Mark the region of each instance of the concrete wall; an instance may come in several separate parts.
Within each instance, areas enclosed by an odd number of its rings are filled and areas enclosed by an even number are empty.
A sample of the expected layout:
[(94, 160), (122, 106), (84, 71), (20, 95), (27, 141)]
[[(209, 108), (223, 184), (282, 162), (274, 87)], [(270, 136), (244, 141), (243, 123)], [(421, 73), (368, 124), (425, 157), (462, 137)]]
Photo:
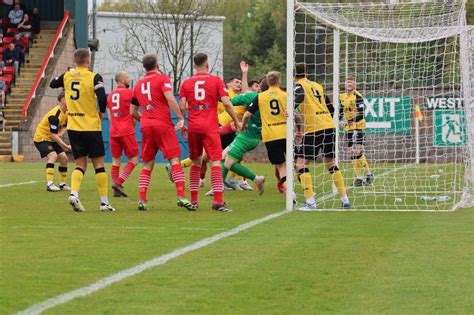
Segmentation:
[(65, 36), (61, 39), (59, 45), (64, 47), (62, 51), (56, 56), (57, 62), (51, 73), (46, 75), (44, 79), (46, 84), (46, 89), (44, 90), (44, 94), (40, 92), (43, 96), (38, 104), (37, 104), (35, 113), (27, 131), (23, 131), (19, 132), (19, 145), (20, 151), (19, 153), (25, 156), (25, 160), (40, 160), (39, 154), (33, 143), (33, 138), (36, 128), (36, 127), (46, 113), (52, 108), (57, 105), (57, 96), (61, 89), (56, 90), (49, 88), (49, 82), (51, 78), (58, 76), (67, 71), (67, 68), (73, 66), (73, 56), (75, 48), (74, 39), (72, 28), (69, 28), (66, 32)]
[[(138, 48), (133, 50), (136, 52), (137, 60), (131, 61), (126, 58), (124, 53), (120, 53), (124, 46), (132, 46), (129, 44), (137, 42), (127, 36), (126, 28), (133, 27), (140, 36), (140, 41), (144, 46), (146, 52), (157, 53), (160, 64), (160, 70), (169, 75), (172, 80), (170, 64), (166, 60), (160, 39), (150, 29), (143, 26), (143, 21), (151, 21), (150, 15), (143, 14), (129, 13), (98, 12), (97, 17), (97, 37), (100, 43), (99, 50), (96, 55), (94, 70), (103, 76), (107, 92), (111, 91), (111, 83), (115, 73), (120, 70), (124, 70), (130, 73), (131, 79), (135, 81), (145, 73), (140, 62), (143, 53)], [(195, 40), (194, 53), (199, 52), (204, 52), (208, 54), (212, 73), (222, 76), (223, 72), (223, 17), (209, 17), (194, 23), (195, 35), (200, 24), (202, 25), (200, 37)], [(189, 76), (190, 65), (186, 65), (183, 80)], [(191, 49), (188, 48), (184, 50), (189, 53)], [(164, 16), (162, 21), (167, 21)]]

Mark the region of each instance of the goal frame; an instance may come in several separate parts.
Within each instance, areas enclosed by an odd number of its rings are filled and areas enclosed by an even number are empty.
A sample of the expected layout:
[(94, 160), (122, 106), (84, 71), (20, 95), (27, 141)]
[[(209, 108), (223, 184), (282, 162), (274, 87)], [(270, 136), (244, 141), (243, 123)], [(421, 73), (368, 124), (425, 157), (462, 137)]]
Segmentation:
[[(465, 178), (466, 183), (461, 200), (449, 210), (433, 210), (433, 212), (449, 212), (460, 208), (474, 206), (474, 200), (474, 106), (473, 91), (474, 85), (471, 81), (474, 77), (474, 54), (470, 55), (474, 48), (474, 26), (466, 25), (464, 15), (464, 26), (459, 26), (459, 32), (455, 34), (460, 36), (460, 45), (459, 50), (461, 82), (461, 96), (463, 100), (466, 119), (468, 153), (469, 157), (469, 164), (465, 169)], [(287, 118), (286, 171), (287, 179), (286, 210), (294, 210), (294, 203), (293, 199), (295, 183), (294, 174), (294, 133), (295, 129), (294, 114), (294, 83), (295, 51), (295, 17), (296, 11), (303, 8), (294, 0), (287, 0), (287, 56), (286, 65), (287, 71), (286, 75), (287, 87)], [(332, 29), (334, 37), (333, 49), (333, 100), (339, 100), (340, 54), (340, 27), (309, 12), (305, 12), (317, 21)], [(339, 102), (334, 102), (334, 120), (336, 132), (335, 154), (337, 163), (339, 160)], [(418, 164), (420, 160), (419, 151), (419, 123), (415, 118), (415, 163)], [(410, 210), (404, 209), (358, 209), (349, 211), (400, 211), (404, 212), (417, 211), (432, 211), (417, 209)], [(348, 211), (339, 209), (323, 209), (323, 211)], [(397, 0), (390, 4), (396, 5), (400, 2)], [(461, 0), (465, 6), (467, 0)], [(335, 193), (335, 188), (333, 184), (333, 193)]]

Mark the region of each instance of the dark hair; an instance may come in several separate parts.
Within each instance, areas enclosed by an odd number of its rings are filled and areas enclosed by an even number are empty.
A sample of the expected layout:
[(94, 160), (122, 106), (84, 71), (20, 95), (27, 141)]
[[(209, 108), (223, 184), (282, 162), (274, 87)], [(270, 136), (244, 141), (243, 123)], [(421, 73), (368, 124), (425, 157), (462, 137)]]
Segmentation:
[(78, 65), (83, 65), (87, 60), (90, 56), (90, 52), (88, 48), (78, 48), (74, 53), (74, 62)]
[(208, 57), (206, 54), (202, 53), (197, 53), (193, 58), (194, 65), (197, 67), (203, 66), (206, 61), (207, 63)]
[(65, 98), (65, 92), (63, 91), (61, 91), (58, 95), (57, 97), (58, 101), (61, 101), (61, 99)]
[(248, 86), (250, 87), (255, 84), (259, 84), (259, 82), (255, 80), (250, 81), (248, 82)]
[(149, 71), (154, 70), (158, 62), (158, 59), (156, 55), (151, 53), (147, 53), (149, 54), (145, 54), (142, 59), (142, 64), (146, 71)]
[(295, 65), (295, 76), (298, 77), (302, 77), (306, 76), (306, 65), (303, 63), (299, 63)]
[(266, 79), (266, 77), (265, 77), (261, 79), (260, 84), (260, 88), (261, 92), (263, 92), (269, 89), (269, 87), (268, 83)]

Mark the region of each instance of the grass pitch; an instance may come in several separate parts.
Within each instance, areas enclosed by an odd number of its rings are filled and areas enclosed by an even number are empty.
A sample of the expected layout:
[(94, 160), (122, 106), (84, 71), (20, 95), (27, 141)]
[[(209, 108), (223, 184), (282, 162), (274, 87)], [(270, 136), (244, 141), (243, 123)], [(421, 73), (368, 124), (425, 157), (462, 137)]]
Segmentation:
[[(46, 314), (67, 314), (252, 313), (474, 313), (474, 245), (474, 209), (463, 209), (452, 213), (336, 212), (291, 213), (172, 260), (165, 265), (156, 267), (97, 292), (48, 310)], [(209, 189), (209, 184), (202, 190), (200, 208), (195, 214), (176, 207), (173, 187), (160, 164), (154, 170), (150, 192), (149, 211), (145, 213), (136, 211), (138, 169), (125, 185), (130, 198), (111, 199), (117, 213), (101, 213), (98, 209), (98, 197), (92, 170), (87, 171), (80, 198), (87, 209), (87, 213), (74, 213), (67, 203), (67, 193), (47, 193), (44, 189), (44, 163), (0, 164), (0, 185), (32, 181), (38, 183), (0, 188), (0, 314), (7, 314), (16, 312), (49, 298), (90, 284), (112, 274), (218, 233), (278, 211), (284, 208), (284, 197), (276, 191), (272, 168), (266, 165), (250, 165), (267, 176), (266, 193), (260, 197), (254, 192), (231, 192), (224, 195), (234, 213), (217, 213), (210, 210), (211, 201), (203, 193)], [(349, 192), (352, 199), (360, 198), (360, 194), (354, 190)]]

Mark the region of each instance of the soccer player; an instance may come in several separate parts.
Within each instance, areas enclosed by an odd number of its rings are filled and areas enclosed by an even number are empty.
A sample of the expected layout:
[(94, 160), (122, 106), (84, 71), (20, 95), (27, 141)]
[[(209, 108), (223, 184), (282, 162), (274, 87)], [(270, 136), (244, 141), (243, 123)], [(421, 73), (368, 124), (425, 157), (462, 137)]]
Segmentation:
[[(83, 48), (79, 48), (74, 53), (74, 62), (76, 66), (60, 76), (53, 79), (50, 84), (50, 88), (64, 88), (68, 113), (67, 128), (76, 167), (71, 176), (71, 191), (69, 202), (74, 211), (81, 212), (86, 211), (79, 199), (79, 192), (87, 166), (87, 156), (91, 159), (96, 175), (96, 183), (100, 197), (100, 211), (116, 211), (109, 203), (108, 196), (108, 180), (104, 166), (104, 158), (105, 152), (101, 129), (101, 121), (106, 109), (107, 99), (101, 75), (93, 72), (89, 68), (91, 61), (90, 50)], [(99, 105), (99, 112), (97, 108), (97, 100)]]
[(336, 163), (335, 158), (335, 138), (336, 132), (331, 111), (328, 106), (328, 100), (325, 96), (323, 87), (319, 84), (308, 79), (306, 75), (306, 69), (305, 64), (297, 64), (295, 68), (295, 107), (301, 116), (304, 126), (304, 130), (302, 124), (297, 124), (297, 130), (298, 138), (302, 139), (302, 144), (298, 149), (296, 153), (296, 168), (304, 193), (306, 201), (303, 205), (299, 206), (297, 210), (306, 211), (316, 210), (316, 203), (314, 197), (312, 178), (308, 168), (310, 162), (315, 160), (322, 150), (323, 162), (326, 168), (329, 172), (341, 198), (343, 208), (349, 208), (351, 207), (346, 190), (343, 176)]
[[(38, 125), (33, 139), (35, 147), (37, 148), (40, 153), (41, 158), (47, 157), (46, 171), (47, 187), (47, 191), (54, 192), (71, 189), (66, 185), (67, 173), (67, 168), (68, 158), (65, 152), (71, 152), (71, 146), (65, 143), (61, 138), (66, 131), (67, 117), (67, 110), (65, 98), (65, 93), (61, 92), (58, 96), (59, 105), (56, 106), (49, 111), (42, 119)], [(59, 187), (54, 185), (54, 163), (59, 160), (59, 165), (58, 169), (60, 174)]]
[[(177, 135), (175, 130), (181, 130), (184, 124), (184, 117), (180, 110), (176, 100), (174, 96), (170, 79), (167, 75), (159, 73), (158, 68), (158, 57), (154, 54), (145, 54), (142, 59), (142, 64), (147, 73), (136, 83), (134, 90), (134, 96), (132, 100), (131, 113), (133, 117), (141, 122), (142, 142), (142, 155), (143, 167), (139, 176), (139, 192), (140, 198), (138, 206), (138, 210), (143, 211), (147, 211), (147, 192), (155, 162), (156, 155), (159, 149), (163, 154), (163, 157), (169, 160), (171, 167), (171, 175), (176, 188), (178, 206), (183, 207), (189, 210), (195, 210), (193, 205), (185, 198), (185, 176), (179, 160), (181, 151)], [(178, 119), (176, 126), (174, 126), (171, 118), (170, 109), (174, 112)], [(140, 106), (141, 113), (137, 110)]]
[(285, 187), (286, 179), (286, 108), (287, 104), (286, 93), (280, 89), (281, 81), (281, 76), (280, 72), (273, 71), (266, 74), (266, 80), (269, 86), (269, 89), (255, 97), (244, 115), (242, 123), (244, 128), (247, 128), (249, 120), (258, 112), (260, 113), (262, 126), (262, 140), (265, 144), (270, 162), (277, 167), (281, 184)]
[[(240, 66), (242, 74), (242, 80), (234, 76), (226, 85), (230, 100), (237, 96), (242, 92), (249, 92), (249, 87), (248, 76), (249, 66), (245, 61), (241, 61)], [(232, 119), (228, 113), (224, 111), (218, 115), (219, 124), (224, 132), (221, 132), (221, 137), (222, 149), (225, 150), (236, 137), (235, 128), (232, 123)], [(233, 172), (229, 172), (229, 178), (224, 183), (224, 187), (229, 190), (243, 190), (252, 191), (253, 189), (243, 177), (239, 176)], [(234, 111), (239, 120), (243, 120), (242, 119), (247, 107), (241, 104), (236, 104), (234, 107)], [(252, 85), (256, 92), (258, 89), (258, 84), (252, 84)], [(227, 132), (230, 128), (234, 129), (232, 132)]]
[[(121, 71), (116, 73), (115, 78), (117, 85), (116, 89), (109, 94), (107, 101), (107, 105), (110, 122), (110, 146), (112, 154), (112, 168), (111, 166), (112, 187), (114, 190), (114, 197), (127, 197), (123, 189), (123, 184), (134, 170), (138, 162), (138, 146), (134, 128), (135, 126), (133, 118), (130, 114), (130, 105), (133, 95), (133, 91), (129, 89), (130, 83), (130, 79), (127, 72)], [(120, 171), (122, 152), (124, 151), (128, 161), (121, 173)]]
[[(240, 132), (230, 145), (224, 150), (225, 160), (223, 164), (223, 179), (225, 182), (229, 170), (245, 178), (252, 180), (256, 184), (259, 195), (263, 194), (265, 178), (262, 176), (258, 176), (244, 165), (241, 162), (245, 154), (251, 151), (257, 147), (260, 141), (261, 135), (261, 122), (258, 110), (248, 121), (248, 126), (244, 131)], [(254, 88), (261, 89), (261, 93), (268, 89), (268, 85), (265, 78), (260, 83), (252, 84), (252, 89), (248, 92), (234, 97), (231, 101), (233, 106), (240, 105), (249, 106), (258, 95), (258, 92), (251, 90)]]
[(186, 103), (189, 112), (188, 117), (188, 143), (192, 164), (190, 172), (190, 183), (191, 201), (197, 208), (198, 204), (198, 195), (201, 164), (201, 160), (204, 149), (210, 161), (211, 167), (211, 183), (214, 198), (212, 208), (214, 210), (224, 212), (231, 211), (224, 202), (223, 197), (223, 185), (221, 164), (222, 152), (217, 114), (217, 110), (218, 100), (220, 99), (237, 127), (239, 131), (241, 124), (234, 112), (233, 107), (229, 99), (227, 90), (222, 79), (209, 73), (208, 55), (202, 53), (198, 53), (193, 57), (194, 65), (196, 72), (194, 76), (187, 79), (183, 82), (180, 91), (180, 106), (183, 113), (186, 109)]
[[(364, 116), (364, 99), (360, 93), (355, 89), (356, 85), (355, 77), (353, 75), (349, 75), (346, 79), (345, 88), (345, 93), (340, 93), (340, 100), (342, 108), (340, 115), (340, 126), (344, 127), (349, 148), (348, 153), (351, 158), (356, 178), (353, 184), (354, 187), (359, 187), (365, 185), (370, 185), (373, 181), (373, 177), (363, 150), (363, 146), (365, 138), (365, 132), (366, 124)], [(365, 181), (361, 170), (365, 170), (366, 179)]]

